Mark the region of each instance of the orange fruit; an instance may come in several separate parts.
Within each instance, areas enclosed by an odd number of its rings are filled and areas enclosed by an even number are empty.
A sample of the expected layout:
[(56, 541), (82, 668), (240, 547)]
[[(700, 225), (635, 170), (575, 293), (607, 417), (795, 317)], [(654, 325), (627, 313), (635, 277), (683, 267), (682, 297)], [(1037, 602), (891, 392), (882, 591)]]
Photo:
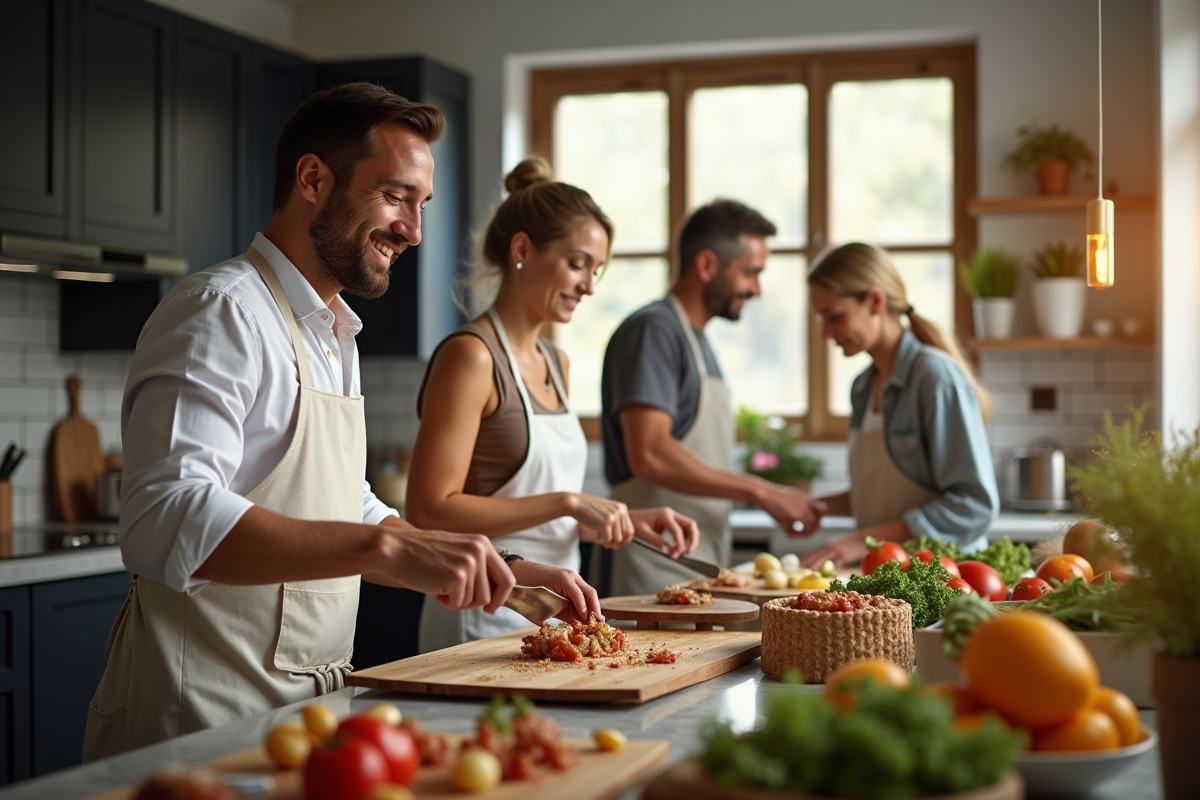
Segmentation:
[(1116, 724), (1107, 714), (1093, 708), (1085, 708), (1062, 724), (1035, 733), (1031, 750), (1035, 751), (1052, 752), (1068, 752), (1091, 751), (1117, 749), (1120, 739)]
[(1075, 564), (1083, 573), (1085, 580), (1090, 581), (1094, 576), (1094, 571), (1092, 566), (1089, 561), (1082, 556), (1070, 553), (1064, 553), (1061, 558)]
[(1053, 579), (1063, 583), (1075, 577), (1084, 577), (1085, 573), (1081, 567), (1065, 555), (1052, 557), (1046, 560), (1037, 570), (1036, 577), (1048, 582)]
[(860, 683), (870, 680), (880, 686), (906, 687), (910, 680), (909, 674), (895, 663), (882, 659), (859, 659), (844, 664), (827, 677), (823, 691), (825, 698), (844, 711), (853, 707), (857, 698), (857, 688)]
[(1117, 730), (1119, 739), (1119, 746), (1123, 747), (1137, 743), (1141, 730), (1137, 707), (1128, 696), (1112, 688), (1102, 686), (1097, 690), (1090, 707), (1103, 713), (1113, 720)]
[(984, 706), (995, 711), (1012, 724), (1034, 730), (1062, 724), (1089, 705), (1099, 684), (1098, 670), (1094, 660), (1078, 638), (1062, 622), (1036, 612), (1015, 610), (991, 618), (977, 626), (960, 655), (959, 666), (971, 695)]
[(1123, 559), (1123, 551), (1114, 538), (1112, 533), (1102, 522), (1085, 519), (1074, 524), (1065, 534), (1062, 544), (1063, 553), (1080, 555), (1090, 563), (1096, 573), (1128, 568)]
[(967, 715), (974, 715), (982, 711), (982, 707), (964, 687), (947, 681), (930, 683), (922, 689), (923, 693), (943, 697), (952, 705), (956, 717), (961, 718)]

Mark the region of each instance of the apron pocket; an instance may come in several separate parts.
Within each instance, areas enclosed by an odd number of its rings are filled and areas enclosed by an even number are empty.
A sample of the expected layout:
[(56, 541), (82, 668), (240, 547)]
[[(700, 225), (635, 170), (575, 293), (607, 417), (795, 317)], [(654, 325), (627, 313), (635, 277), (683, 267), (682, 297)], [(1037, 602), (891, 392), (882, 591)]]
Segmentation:
[(284, 584), (279, 637), (273, 663), (276, 668), (291, 672), (312, 672), (331, 665), (348, 663), (352, 653), (359, 598), (360, 576)]

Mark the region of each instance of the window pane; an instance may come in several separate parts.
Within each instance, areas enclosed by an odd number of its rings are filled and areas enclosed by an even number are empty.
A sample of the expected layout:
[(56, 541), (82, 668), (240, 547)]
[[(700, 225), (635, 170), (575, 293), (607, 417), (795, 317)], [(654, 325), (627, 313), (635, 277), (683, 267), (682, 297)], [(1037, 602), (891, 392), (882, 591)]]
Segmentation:
[[(954, 288), (953, 257), (947, 252), (909, 252), (891, 254), (904, 283), (909, 302), (915, 311), (949, 332), (954, 331)], [(870, 358), (865, 352), (848, 359), (843, 356), (840, 349), (829, 342), (828, 349), (831, 376), (828, 401), (831, 413), (837, 416), (849, 416), (851, 411), (850, 400), (850, 389), (855, 377), (870, 364)]]
[(803, 247), (807, 220), (807, 87), (801, 84), (758, 86), (741, 86), (699, 89), (692, 94), (689, 115), (690, 159), (689, 170), (689, 206), (694, 208), (718, 197), (737, 199), (759, 210), (779, 228), (778, 245), (789, 247)]
[(745, 405), (764, 413), (803, 415), (808, 409), (807, 350), (807, 307), (806, 262), (801, 255), (777, 254), (771, 256), (761, 278), (762, 296), (745, 304), (740, 320), (734, 322), (715, 317), (708, 325), (706, 331), (731, 391), (734, 408)]
[(628, 92), (609, 94), (566, 96), (557, 103), (554, 122), (554, 160), (557, 179), (586, 189), (612, 219), (616, 228), (614, 248), (619, 251), (666, 251), (668, 236), (668, 101), (665, 92)]
[(599, 417), (601, 410), (600, 385), (604, 353), (613, 332), (628, 315), (642, 306), (666, 295), (669, 270), (666, 258), (614, 258), (603, 274), (592, 296), (584, 298), (575, 311), (571, 323), (554, 325), (555, 343), (566, 352), (570, 360), (570, 398), (572, 410), (582, 417)]
[(864, 241), (875, 243), (949, 243), (953, 236), (953, 85), (949, 77), (879, 81), (839, 82), (832, 87), (829, 108), (831, 221), (831, 242)]

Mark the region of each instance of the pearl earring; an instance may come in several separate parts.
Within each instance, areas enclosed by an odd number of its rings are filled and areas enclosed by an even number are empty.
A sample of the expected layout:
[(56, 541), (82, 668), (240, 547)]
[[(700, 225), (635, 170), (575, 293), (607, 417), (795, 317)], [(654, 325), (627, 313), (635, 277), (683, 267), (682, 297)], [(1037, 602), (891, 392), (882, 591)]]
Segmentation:
[(515, 267), (518, 270), (522, 270), (523, 266), (522, 262), (516, 262)]

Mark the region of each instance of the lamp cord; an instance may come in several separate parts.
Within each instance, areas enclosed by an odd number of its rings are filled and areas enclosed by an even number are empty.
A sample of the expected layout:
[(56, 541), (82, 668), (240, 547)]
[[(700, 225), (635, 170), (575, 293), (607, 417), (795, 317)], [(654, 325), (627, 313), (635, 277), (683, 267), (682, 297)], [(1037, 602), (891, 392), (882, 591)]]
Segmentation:
[(1102, 67), (1102, 0), (1097, 0), (1098, 12), (1098, 118), (1099, 125), (1098, 146), (1098, 167), (1097, 171), (1098, 177), (1098, 198), (1103, 199), (1103, 90)]

